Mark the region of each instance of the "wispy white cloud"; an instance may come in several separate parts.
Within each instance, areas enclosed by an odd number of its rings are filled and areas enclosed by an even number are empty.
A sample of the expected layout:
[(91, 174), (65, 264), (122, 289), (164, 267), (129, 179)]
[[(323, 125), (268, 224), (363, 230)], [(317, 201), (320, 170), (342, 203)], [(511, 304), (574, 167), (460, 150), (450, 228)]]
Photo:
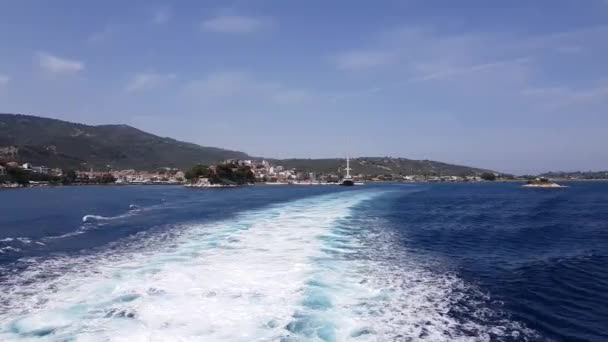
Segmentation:
[(565, 45), (561, 46), (558, 46), (554, 49), (558, 52), (565, 54), (576, 54), (581, 53), (585, 50), (580, 46), (574, 45)]
[(335, 102), (341, 100), (347, 99), (356, 98), (367, 95), (381, 92), (382, 91), (387, 87), (385, 86), (376, 86), (368, 88), (349, 92), (347, 92), (339, 93), (329, 97), (330, 101)]
[(163, 86), (176, 79), (176, 75), (172, 73), (163, 74), (159, 73), (144, 72), (134, 75), (133, 77), (129, 82), (126, 88), (127, 92), (131, 92), (149, 90)]
[[(577, 59), (594, 58), (607, 55), (608, 50), (602, 47), (608, 28), (603, 25), (548, 34), (524, 35), (513, 32), (464, 32), (456, 33), (416, 27), (401, 27), (379, 33), (361, 47), (339, 54), (343, 59), (334, 59), (336, 68), (353, 72), (367, 70), (363, 75), (365, 84), (358, 90), (354, 90), (335, 96), (335, 100), (357, 96), (374, 96), (378, 93), (398, 88), (419, 85), (427, 87), (438, 87), (435, 91), (442, 91), (451, 86), (454, 92), (479, 93), (494, 97), (494, 102), (504, 101), (508, 98), (522, 100), (521, 95), (525, 93), (530, 97), (534, 91), (540, 94), (540, 90), (527, 89), (532, 84), (542, 83), (548, 77), (555, 78), (556, 74), (549, 66), (571, 64)], [(604, 97), (603, 86), (586, 89), (560, 89), (561, 93), (555, 94), (553, 109), (574, 105), (581, 105), (596, 101)], [(589, 74), (588, 85), (608, 75), (596, 72), (594, 76)], [(553, 89), (543, 89), (544, 93), (557, 90)]]
[(340, 69), (344, 69), (348, 70), (353, 69), (367, 69), (389, 64), (394, 61), (394, 57), (392, 53), (387, 51), (361, 50), (359, 51), (351, 51), (340, 54), (334, 57), (337, 67)]
[(556, 50), (560, 52), (580, 52), (589, 48), (599, 47), (603, 46), (594, 43), (603, 40), (608, 33), (608, 25), (599, 25), (574, 29), (546, 34), (534, 35), (518, 38), (509, 42), (510, 48), (519, 49), (530, 51), (537, 51)]
[(203, 79), (192, 81), (187, 85), (186, 89), (188, 93), (205, 101), (213, 101), (220, 102), (225, 101), (232, 102), (236, 99), (256, 102), (264, 104), (286, 105), (305, 102), (309, 100), (313, 97), (312, 93), (306, 90), (289, 87), (283, 84), (278, 82), (259, 80), (249, 73), (234, 71), (212, 73)]
[(545, 87), (525, 88), (520, 91), (521, 94), (525, 96), (539, 97), (556, 96), (560, 96), (571, 91), (566, 87), (560, 86), (555, 86), (553, 87)]
[(270, 27), (270, 23), (269, 19), (257, 17), (237, 15), (221, 15), (215, 17), (209, 18), (203, 21), (202, 28), (204, 31), (211, 32), (235, 34), (250, 34)]
[(96, 32), (93, 32), (87, 39), (87, 43), (92, 45), (99, 44), (106, 41), (113, 35), (118, 31), (115, 27), (108, 25), (101, 30)]
[(493, 61), (469, 65), (426, 65), (424, 68), (424, 73), (411, 79), (412, 82), (437, 80), (443, 80), (455, 77), (481, 73), (492, 70), (497, 70), (514, 66), (518, 66), (526, 64), (530, 62), (531, 58), (514, 58), (516, 59), (509, 60)]
[(593, 86), (582, 88), (576, 88), (565, 86), (537, 87), (526, 88), (521, 90), (521, 94), (527, 97), (540, 101), (542, 107), (548, 110), (553, 110), (576, 105), (591, 104), (601, 102), (608, 102), (608, 84), (597, 84)]
[(331, 101), (336, 101), (356, 97), (376, 94), (389, 89), (411, 85), (422, 82), (443, 81), (470, 78), (477, 78), (492, 74), (504, 75), (518, 70), (518, 68), (525, 67), (531, 60), (527, 58), (519, 58), (511, 60), (493, 61), (485, 63), (466, 65), (450, 65), (426, 63), (422, 65), (417, 66), (418, 71), (416, 76), (397, 81), (389, 82), (354, 91), (337, 94), (331, 97)]
[(41, 68), (47, 72), (55, 74), (72, 74), (77, 73), (84, 70), (85, 66), (84, 62), (60, 57), (44, 52), (40, 52), (38, 55), (38, 61)]
[(0, 74), (0, 88), (6, 86), (9, 82), (10, 81), (10, 77), (8, 75)]
[(608, 32), (608, 26), (596, 26), (555, 33), (523, 36), (515, 33), (501, 32), (473, 32), (457, 33), (445, 32), (417, 27), (400, 27), (381, 32), (362, 49), (340, 53), (335, 57), (336, 65), (339, 69), (352, 69), (378, 67), (390, 64), (409, 71), (413, 74), (420, 72), (426, 72), (419, 66), (432, 65), (453, 68), (460, 66), (489, 64), (495, 61), (523, 59), (551, 51), (570, 54), (578, 53), (584, 51), (588, 48), (597, 48)]
[(169, 7), (160, 7), (156, 9), (155, 8), (152, 18), (153, 23), (159, 25), (165, 24), (166, 23), (170, 21), (172, 14), (171, 8)]

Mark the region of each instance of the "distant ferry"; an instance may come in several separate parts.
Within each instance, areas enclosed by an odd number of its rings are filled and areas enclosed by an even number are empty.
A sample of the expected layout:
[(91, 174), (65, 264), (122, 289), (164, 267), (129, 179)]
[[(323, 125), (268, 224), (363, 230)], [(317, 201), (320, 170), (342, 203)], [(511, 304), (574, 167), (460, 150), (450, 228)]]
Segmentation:
[(346, 186), (353, 186), (356, 184), (355, 183), (350, 174), (350, 170), (349, 157), (347, 157), (346, 162), (347, 160), (347, 165), (345, 171), (346, 169), (346, 174), (342, 180), (339, 184), (339, 185)]

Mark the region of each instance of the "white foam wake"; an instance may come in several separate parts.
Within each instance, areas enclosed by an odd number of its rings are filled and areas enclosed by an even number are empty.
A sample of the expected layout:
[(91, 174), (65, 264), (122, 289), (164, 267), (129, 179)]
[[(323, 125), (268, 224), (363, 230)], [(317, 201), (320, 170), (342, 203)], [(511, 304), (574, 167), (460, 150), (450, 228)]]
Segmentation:
[[(172, 228), (166, 235), (154, 234), (100, 254), (74, 259), (55, 259), (36, 266), (0, 288), (0, 341), (269, 341), (487, 341), (532, 336), (529, 331), (505, 319), (487, 319), (489, 309), (472, 297), (471, 287), (450, 273), (431, 270), (396, 243), (397, 239), (380, 219), (353, 212), (355, 206), (380, 194), (378, 190), (343, 192), (300, 200), (242, 214), (232, 219), (216, 223)], [(467, 313), (459, 316), (458, 308), (465, 301)]]
[(517, 322), (510, 320), (500, 312), (488, 306), (489, 297), (443, 268), (430, 266), (441, 266), (433, 260), (421, 260), (399, 243), (394, 231), (388, 230), (382, 218), (362, 216), (356, 219), (336, 222), (326, 235), (321, 236), (323, 257), (316, 258), (310, 280), (306, 283), (304, 298), (287, 328), (291, 334), (289, 341), (454, 341), (535, 340), (536, 333)]
[[(374, 192), (345, 193), (306, 199), (244, 214), (232, 220), (211, 224), (186, 227), (177, 237), (165, 240), (163, 245), (150, 241), (136, 252), (123, 251), (119, 254), (98, 255), (80, 259), (50, 261), (23, 275), (24, 279), (4, 288), (0, 297), (3, 309), (0, 313), (0, 341), (11, 341), (38, 339), (44, 340), (109, 341), (232, 341), (277, 340), (290, 334), (286, 329), (305, 297), (305, 285), (315, 271), (314, 259), (322, 256), (323, 243), (318, 237), (330, 231), (336, 221), (347, 216), (352, 206), (374, 196)], [(63, 276), (41, 280), (40, 276), (54, 272)]]

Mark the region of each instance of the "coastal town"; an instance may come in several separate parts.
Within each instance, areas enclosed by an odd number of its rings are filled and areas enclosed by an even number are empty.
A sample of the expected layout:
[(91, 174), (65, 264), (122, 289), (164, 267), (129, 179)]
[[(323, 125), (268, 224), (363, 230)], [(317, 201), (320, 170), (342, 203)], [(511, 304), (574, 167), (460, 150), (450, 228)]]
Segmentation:
[[(4, 187), (63, 185), (110, 184), (123, 185), (174, 185), (187, 184), (201, 186), (212, 185), (209, 175), (189, 175), (189, 170), (166, 167), (151, 171), (143, 171), (131, 169), (121, 170), (96, 170), (92, 168), (88, 170), (68, 170), (27, 163), (20, 164), (12, 161), (0, 165), (0, 184)], [(277, 165), (266, 160), (241, 159), (230, 159), (211, 166), (202, 166), (213, 174), (219, 168), (228, 166), (234, 170), (241, 169), (251, 173), (246, 183), (279, 184), (330, 184), (337, 183), (343, 176), (343, 170), (338, 168), (335, 172), (323, 173), (308, 172), (294, 168), (289, 169), (281, 165)], [(387, 173), (372, 175), (359, 173), (355, 171), (352, 176), (355, 181), (368, 182), (380, 181), (433, 182), (483, 181), (483, 175), (472, 176), (420, 175), (408, 175)]]
[[(337, 169), (333, 172), (309, 172), (295, 168), (288, 168), (266, 160), (244, 159), (229, 159), (211, 166), (197, 165), (188, 170), (166, 167), (150, 171), (144, 171), (132, 169), (116, 170), (109, 168), (102, 170), (97, 169), (77, 170), (55, 168), (27, 163), (8, 162), (0, 164), (0, 188), (14, 188), (27, 186), (112, 184), (117, 185), (184, 185), (192, 187), (232, 186), (256, 183), (260, 184), (277, 185), (283, 184), (310, 185), (337, 184), (343, 177), (344, 168)], [(474, 175), (405, 174), (388, 172), (375, 174), (357, 173), (355, 168), (351, 178), (357, 182), (475, 182), (500, 180), (504, 181), (513, 180), (527, 181), (536, 179), (536, 176), (524, 176), (516, 177), (502, 174), (486, 172)], [(583, 174), (579, 177), (560, 177), (561, 180), (584, 180)]]

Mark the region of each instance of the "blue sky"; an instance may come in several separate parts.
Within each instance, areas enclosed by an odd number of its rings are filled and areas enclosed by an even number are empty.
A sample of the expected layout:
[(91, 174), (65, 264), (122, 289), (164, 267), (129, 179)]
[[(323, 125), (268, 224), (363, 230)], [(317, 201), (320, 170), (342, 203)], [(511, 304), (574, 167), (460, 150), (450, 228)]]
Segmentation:
[(260, 157), (337, 157), (349, 153), (356, 156), (391, 156), (446, 161), (517, 173), (551, 170), (608, 169), (608, 0), (540, 0), (486, 1), (482, 0), (306, 1), (251, 0), (233, 1), (0, 1), (0, 112), (27, 113), (92, 124), (125, 123), (157, 134), (206, 145), (241, 150)]

